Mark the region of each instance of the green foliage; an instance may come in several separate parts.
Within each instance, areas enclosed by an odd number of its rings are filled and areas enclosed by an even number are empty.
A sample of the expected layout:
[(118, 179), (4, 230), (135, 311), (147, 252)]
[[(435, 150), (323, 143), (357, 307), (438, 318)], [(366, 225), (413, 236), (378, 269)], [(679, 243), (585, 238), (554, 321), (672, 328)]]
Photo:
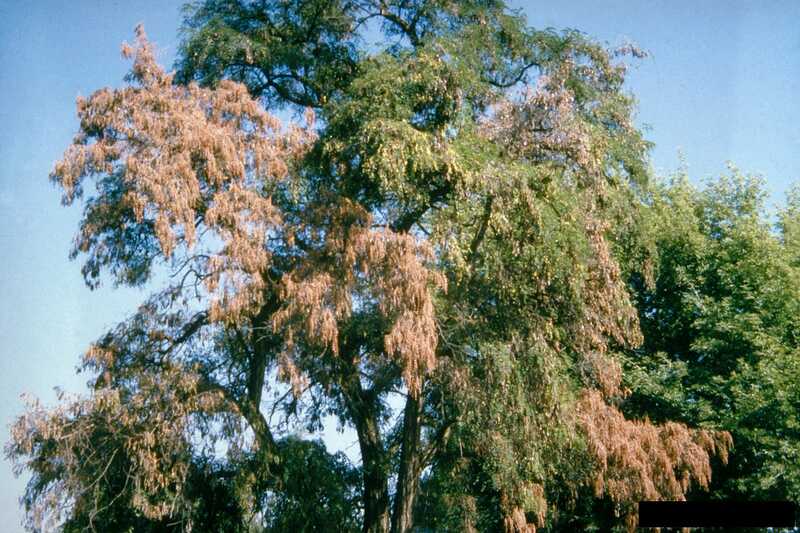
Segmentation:
[(334, 530), (343, 532), (351, 532), (360, 530), (360, 506), (361, 497), (360, 484), (361, 472), (351, 466), (349, 460), (342, 454), (332, 455), (327, 452), (323, 443), (316, 441), (306, 441), (293, 437), (288, 437), (280, 443), (281, 455), (287, 465), (283, 472), (279, 491), (271, 491), (265, 495), (263, 507), (266, 511), (264, 517), (265, 531), (317, 531)]
[(656, 420), (675, 419), (704, 427), (725, 428), (733, 434), (735, 447), (728, 465), (715, 471), (712, 497), (738, 499), (800, 499), (800, 471), (797, 466), (800, 372), (799, 326), (800, 308), (800, 272), (796, 258), (794, 230), (798, 222), (796, 196), (790, 195), (787, 207), (778, 214), (776, 228), (765, 210), (763, 182), (732, 169), (730, 174), (697, 189), (681, 176), (656, 186), (652, 198), (652, 223), (658, 257), (652, 288), (635, 279), (633, 285), (645, 341), (641, 349), (628, 355), (626, 379), (633, 393), (624, 406), (627, 413)]
[(205, 84), (215, 83), (224, 77), (231, 77), (246, 84), (251, 93), (265, 97), (268, 102), (289, 102), (305, 106), (319, 104), (349, 81), (357, 69), (358, 57), (354, 41), (356, 21), (348, 8), (352, 3), (345, 1), (290, 2), (279, 0), (256, 2), (242, 1), (202, 2), (187, 6), (182, 65), (179, 80), (184, 82), (196, 76)]

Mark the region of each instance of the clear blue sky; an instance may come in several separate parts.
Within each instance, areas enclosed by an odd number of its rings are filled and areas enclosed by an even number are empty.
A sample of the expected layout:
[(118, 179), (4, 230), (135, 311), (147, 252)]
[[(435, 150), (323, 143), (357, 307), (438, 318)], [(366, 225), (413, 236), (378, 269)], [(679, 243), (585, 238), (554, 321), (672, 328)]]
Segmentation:
[[(54, 385), (80, 392), (85, 378), (73, 373), (82, 350), (108, 327), (125, 317), (145, 296), (140, 291), (103, 288), (91, 293), (82, 283), (79, 263), (66, 260), (80, 208), (60, 208), (58, 194), (46, 176), (76, 131), (75, 98), (107, 85), (119, 86), (128, 64), (119, 57), (120, 42), (132, 39), (132, 28), (140, 21), (160, 49), (162, 63), (171, 65), (178, 42), (181, 1), (0, 1), (0, 229), (0, 393), (0, 440), (7, 441), (7, 427), (23, 407), (19, 395), (25, 391), (52, 403)], [(681, 150), (694, 180), (722, 173), (728, 160), (747, 172), (764, 174), (777, 202), (789, 184), (800, 179), (800, 102), (797, 98), (800, 81), (800, 1), (632, 1), (562, 0), (558, 2), (511, 2), (525, 10), (532, 26), (578, 29), (613, 45), (631, 39), (652, 54), (632, 70), (628, 86), (639, 99), (639, 125), (649, 125), (648, 138), (656, 143), (652, 165), (661, 174), (677, 169)], [(7, 532), (21, 531), (18, 501), (26, 479), (13, 479), (9, 463), (0, 460), (0, 528)]]

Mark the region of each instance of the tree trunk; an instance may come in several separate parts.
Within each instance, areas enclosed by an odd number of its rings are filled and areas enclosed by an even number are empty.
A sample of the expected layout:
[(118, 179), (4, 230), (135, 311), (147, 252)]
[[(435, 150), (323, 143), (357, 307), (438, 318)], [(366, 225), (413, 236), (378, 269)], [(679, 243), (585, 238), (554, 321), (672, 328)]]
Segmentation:
[(357, 372), (348, 379), (344, 389), (347, 406), (358, 436), (362, 462), (364, 491), (363, 495), (364, 511), (363, 533), (388, 533), (390, 524), (388, 480), (388, 467), (384, 445), (381, 438), (377, 415), (376, 399), (370, 391), (365, 391), (360, 382), (359, 376)]
[(383, 447), (380, 441), (377, 424), (374, 418), (364, 419), (363, 429), (358, 428), (363, 424), (357, 424), (364, 476), (364, 520), (363, 529), (364, 533), (385, 533), (389, 531), (389, 503), (388, 482)]
[(392, 533), (408, 533), (413, 526), (413, 508), (418, 488), (420, 469), (419, 445), (420, 439), (420, 416), (423, 404), (423, 398), (420, 393), (417, 397), (408, 396), (404, 412), (403, 435), (400, 464), (398, 474), (397, 487), (392, 518)]

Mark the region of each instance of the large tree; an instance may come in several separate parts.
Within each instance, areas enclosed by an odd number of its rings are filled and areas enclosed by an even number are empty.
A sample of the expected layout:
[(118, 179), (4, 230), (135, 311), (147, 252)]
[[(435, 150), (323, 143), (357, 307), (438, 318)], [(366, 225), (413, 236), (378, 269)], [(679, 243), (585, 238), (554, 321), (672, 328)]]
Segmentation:
[[(93, 375), (88, 397), (65, 399), (53, 411), (34, 404), (15, 426), (8, 453), (33, 474), (25, 499), (33, 527), (49, 520), (66, 528), (242, 529), (253, 527), (407, 532), (416, 524), (441, 530), (533, 531), (538, 525), (561, 523), (583, 486), (611, 502), (630, 527), (638, 499), (682, 498), (692, 483), (707, 486), (713, 453), (727, 454), (729, 435), (667, 421), (627, 420), (617, 408), (624, 397), (619, 352), (640, 345), (642, 336), (621, 268), (646, 271), (646, 248), (638, 231), (648, 145), (631, 123), (632, 100), (622, 92), (625, 67), (615, 56), (637, 50), (608, 51), (577, 32), (534, 31), (499, 1), (400, 0), (298, 1), (209, 0), (189, 9), (177, 76), (159, 68), (140, 28), (136, 46), (124, 48), (134, 63), (125, 89), (102, 89), (78, 104), (80, 132), (52, 173), (68, 204), (81, 200), (85, 210), (75, 248), (88, 284), (162, 285), (133, 316), (100, 338), (85, 354), (82, 367)], [(357, 433), (361, 463), (356, 467), (287, 431), (299, 425), (313, 432), (329, 414)], [(271, 113), (282, 107), (306, 118), (286, 126)]]

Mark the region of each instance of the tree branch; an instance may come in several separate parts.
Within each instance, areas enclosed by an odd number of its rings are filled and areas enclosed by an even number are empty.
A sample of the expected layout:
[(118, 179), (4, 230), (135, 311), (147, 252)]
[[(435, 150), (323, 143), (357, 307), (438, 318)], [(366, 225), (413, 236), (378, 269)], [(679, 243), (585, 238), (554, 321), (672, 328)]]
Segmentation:
[(538, 62), (532, 61), (521, 68), (520, 72), (515, 77), (508, 81), (503, 82), (489, 78), (488, 76), (482, 74), (481, 79), (485, 82), (495, 87), (503, 89), (512, 87), (520, 82), (530, 68), (538, 66)]
[(489, 195), (486, 199), (482, 216), (480, 222), (478, 230), (470, 245), (470, 253), (468, 258), (468, 262), (471, 263), (477, 253), (479, 247), (485, 236), (486, 231), (488, 227), (489, 220), (491, 216), (494, 197), (495, 196)]
[(408, 37), (410, 44), (416, 48), (420, 46), (421, 42), (417, 34), (415, 26), (409, 24), (397, 15), (390, 12), (388, 7), (385, 2), (382, 1), (379, 10), (379, 15), (396, 25)]

